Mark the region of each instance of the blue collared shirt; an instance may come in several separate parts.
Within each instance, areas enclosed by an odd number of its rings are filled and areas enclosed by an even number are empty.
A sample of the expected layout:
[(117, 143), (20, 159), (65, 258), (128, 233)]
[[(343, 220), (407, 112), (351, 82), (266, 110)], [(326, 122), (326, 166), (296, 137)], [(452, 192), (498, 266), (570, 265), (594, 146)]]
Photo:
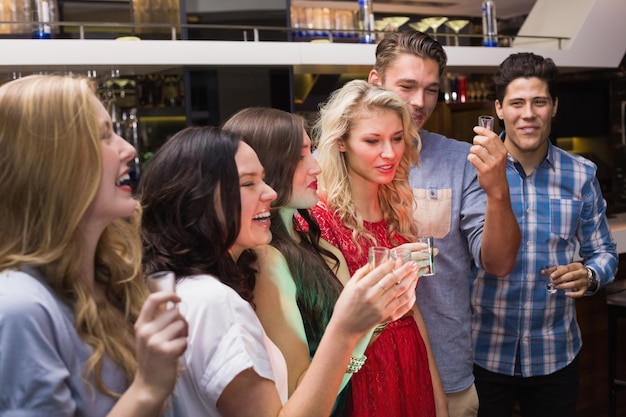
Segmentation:
[(435, 259), (436, 275), (420, 278), (417, 290), (417, 302), (424, 319), (445, 393), (452, 393), (466, 390), (473, 382), (473, 359), (469, 286), (472, 275), (472, 264), (479, 264), (479, 259), (486, 206), (486, 195), (478, 183), (476, 170), (467, 159), (471, 144), (447, 138), (441, 135), (423, 130), (419, 133), (423, 143), (419, 165), (411, 168), (409, 178), (417, 204), (415, 218), (420, 235), (434, 237), (434, 246), (440, 250)]
[(572, 362), (582, 346), (581, 334), (576, 319), (575, 300), (565, 296), (564, 289), (550, 295), (546, 290), (546, 280), (540, 274), (541, 269), (548, 264), (566, 265), (575, 261), (577, 248), (584, 264), (596, 272), (601, 287), (613, 280), (617, 269), (618, 260), (615, 243), (612, 237), (605, 213), (606, 207), (596, 175), (596, 166), (589, 160), (569, 153), (549, 144), (547, 156), (528, 177), (520, 164), (509, 154), (507, 164), (507, 173), (513, 210), (520, 226), (522, 237), (515, 267), (507, 277), (495, 277), (479, 269), (471, 287), (472, 325), (476, 364), (490, 371), (506, 375), (515, 375), (515, 363), (518, 354), (521, 376), (526, 377), (552, 374)]

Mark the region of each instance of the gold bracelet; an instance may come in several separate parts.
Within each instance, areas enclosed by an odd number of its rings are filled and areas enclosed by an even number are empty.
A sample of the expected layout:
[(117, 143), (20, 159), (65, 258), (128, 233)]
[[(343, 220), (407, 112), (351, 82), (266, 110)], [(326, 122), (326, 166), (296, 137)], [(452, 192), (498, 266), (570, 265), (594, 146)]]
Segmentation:
[(365, 362), (367, 358), (364, 354), (363, 356), (359, 357), (360, 358), (350, 357), (350, 359), (347, 368), (346, 373), (357, 373), (361, 368)]

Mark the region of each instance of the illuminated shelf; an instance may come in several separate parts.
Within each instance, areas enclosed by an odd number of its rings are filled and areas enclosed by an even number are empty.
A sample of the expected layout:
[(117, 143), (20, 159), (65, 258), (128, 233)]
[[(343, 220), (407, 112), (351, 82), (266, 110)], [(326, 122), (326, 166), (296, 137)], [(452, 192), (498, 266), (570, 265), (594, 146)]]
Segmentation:
[[(239, 66), (293, 66), (296, 73), (361, 73), (370, 69), (374, 61), (376, 45), (341, 43), (313, 43), (257, 41), (144, 40), (132, 42), (87, 39), (83, 40), (56, 39), (48, 40), (15, 39), (0, 39), (0, 48), (3, 52), (0, 58), (0, 73), (39, 71), (85, 71), (93, 69), (106, 71), (115, 68), (128, 75), (167, 70), (183, 66), (196, 67)], [(490, 48), (461, 46), (457, 47), (445, 47), (448, 57), (448, 69), (452, 71), (465, 71), (472, 72), (491, 71), (511, 53), (528, 51), (528, 48)], [(610, 68), (619, 64), (624, 51), (619, 51), (620, 57), (615, 64), (615, 52), (592, 59), (574, 50), (537, 48), (532, 51), (553, 58), (562, 70), (577, 69)]]
[[(289, 32), (293, 28), (220, 25), (195, 25), (195, 29), (234, 30), (249, 40), (233, 41), (207, 40), (147, 40), (124, 42), (107, 39), (63, 39), (41, 40), (0, 38), (0, 73), (8, 74), (12, 71), (86, 71), (90, 69), (119, 69), (121, 73), (133, 74), (154, 72), (183, 67), (250, 66), (293, 67), (296, 73), (366, 73), (373, 64), (376, 45), (345, 43), (319, 43), (266, 41), (259, 35), (268, 31)], [(553, 59), (562, 71), (582, 70), (618, 67), (625, 54), (626, 26), (623, 21), (626, 11), (626, 0), (588, 0), (577, 2), (569, 0), (537, 0), (512, 43), (513, 47), (488, 48), (473, 46), (446, 46), (449, 70), (461, 72), (492, 72), (509, 54), (519, 52), (533, 52)], [(175, 38), (177, 29), (192, 29), (192, 24), (169, 26)], [(82, 36), (85, 27), (94, 24), (74, 22)], [(100, 23), (105, 26), (124, 26), (120, 24)], [(563, 10), (568, 10), (568, 19), (563, 18)]]

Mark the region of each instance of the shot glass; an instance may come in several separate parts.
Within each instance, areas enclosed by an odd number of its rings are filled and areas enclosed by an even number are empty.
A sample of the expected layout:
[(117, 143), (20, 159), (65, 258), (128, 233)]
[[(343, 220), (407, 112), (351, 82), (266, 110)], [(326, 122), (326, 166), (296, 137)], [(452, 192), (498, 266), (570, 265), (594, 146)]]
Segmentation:
[(431, 276), (435, 275), (435, 270), (434, 255), (433, 251), (434, 247), (434, 240), (432, 236), (427, 237), (421, 237), (417, 238), (417, 242), (422, 243), (426, 243), (428, 247), (424, 250), (427, 251), (428, 255), (429, 264), (427, 273), (423, 274), (423, 276)]
[(402, 265), (410, 261), (411, 259), (411, 252), (409, 249), (401, 248), (392, 248), (389, 253), (389, 258), (394, 261), (395, 267), (398, 268)]
[(390, 252), (388, 248), (379, 246), (374, 246), (369, 248), (368, 253), (368, 261), (373, 267), (377, 267), (385, 262), (389, 260), (389, 256)]
[(489, 115), (480, 115), (478, 118), (478, 125), (482, 127), (489, 128), (487, 129), (493, 130), (494, 124), (494, 117)]
[[(148, 275), (146, 278), (146, 283), (151, 293), (162, 291), (175, 292), (175, 288), (176, 276), (174, 272), (170, 271), (159, 271)], [(160, 306), (160, 313), (176, 308), (175, 304), (169, 301), (165, 304)], [(178, 374), (181, 374), (185, 371), (185, 367), (182, 362), (182, 358), (180, 357), (178, 367)]]
[(159, 271), (154, 273), (150, 274), (146, 277), (146, 283), (150, 291), (151, 292), (164, 291), (175, 292), (175, 276), (174, 272), (170, 271)]
[(556, 269), (558, 265), (549, 264), (544, 266), (540, 272), (543, 277), (545, 278), (546, 284), (546, 289), (549, 294), (554, 294), (558, 291), (557, 290), (554, 286), (554, 285), (550, 276)]
[[(146, 278), (146, 283), (151, 293), (160, 291), (175, 292), (175, 276), (174, 272), (170, 271), (160, 271), (150, 274)], [(165, 306), (165, 310), (168, 310), (175, 307), (172, 302), (168, 302)]]

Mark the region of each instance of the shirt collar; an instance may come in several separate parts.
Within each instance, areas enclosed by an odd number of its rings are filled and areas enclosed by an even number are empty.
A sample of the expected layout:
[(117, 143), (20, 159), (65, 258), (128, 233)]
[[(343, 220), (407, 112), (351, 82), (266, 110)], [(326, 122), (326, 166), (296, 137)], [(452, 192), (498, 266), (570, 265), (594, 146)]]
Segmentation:
[[(555, 151), (555, 147), (549, 139), (548, 142), (548, 150), (545, 158), (538, 164), (537, 168), (542, 166), (543, 164), (547, 164), (550, 168), (554, 169)], [(507, 153), (507, 159), (514, 164), (518, 163), (517, 159), (513, 157), (510, 153)], [(500, 139), (504, 142), (506, 135), (504, 129), (499, 135)]]
[(555, 166), (554, 160), (555, 162), (555, 151), (556, 147), (552, 144), (551, 140), (548, 140), (548, 151), (546, 157), (542, 163), (547, 163), (553, 170)]

